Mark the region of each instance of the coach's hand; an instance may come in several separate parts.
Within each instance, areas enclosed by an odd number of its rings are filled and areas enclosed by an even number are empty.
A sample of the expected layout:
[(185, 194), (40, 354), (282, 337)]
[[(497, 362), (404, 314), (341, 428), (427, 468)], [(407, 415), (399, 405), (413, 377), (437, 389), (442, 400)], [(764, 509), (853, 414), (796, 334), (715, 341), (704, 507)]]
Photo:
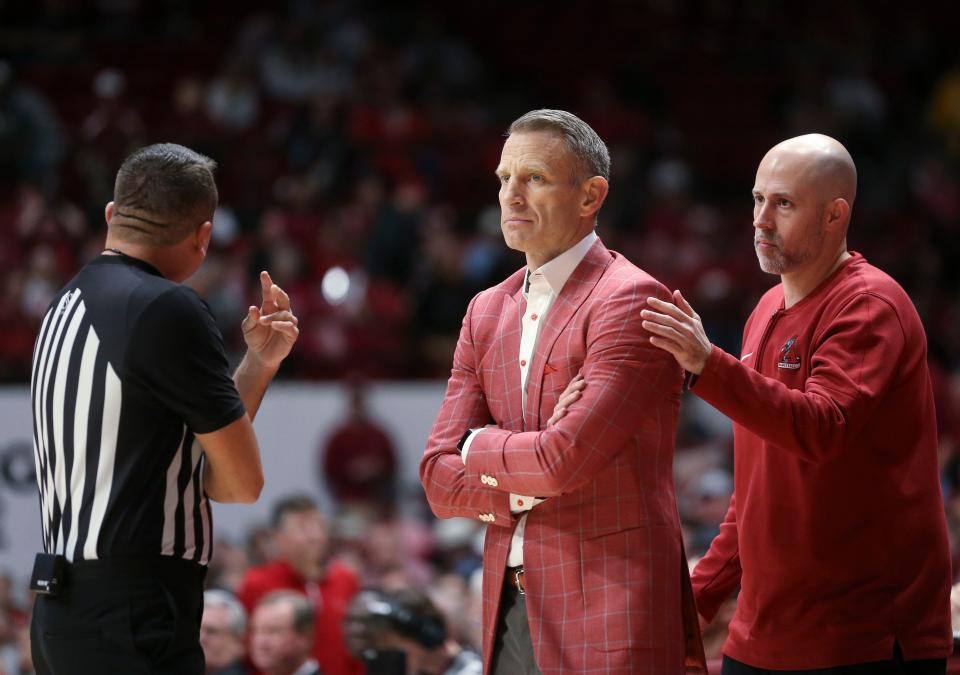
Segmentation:
[(654, 335), (649, 338), (653, 345), (671, 353), (685, 370), (697, 375), (701, 373), (711, 352), (712, 346), (706, 335), (700, 318), (678, 290), (672, 294), (676, 305), (653, 297), (648, 298), (647, 303), (658, 312), (647, 309), (641, 310), (642, 326)]
[(274, 284), (268, 272), (262, 271), (260, 276), (262, 295), (261, 307), (250, 306), (242, 324), (243, 335), (249, 354), (265, 367), (276, 369), (291, 350), (299, 334), (298, 321), (291, 308), (289, 296), (278, 286)]
[(569, 406), (574, 402), (579, 399), (585, 386), (583, 375), (578, 373), (571, 381), (560, 396), (552, 414), (547, 423), (548, 426), (553, 425), (565, 415)]

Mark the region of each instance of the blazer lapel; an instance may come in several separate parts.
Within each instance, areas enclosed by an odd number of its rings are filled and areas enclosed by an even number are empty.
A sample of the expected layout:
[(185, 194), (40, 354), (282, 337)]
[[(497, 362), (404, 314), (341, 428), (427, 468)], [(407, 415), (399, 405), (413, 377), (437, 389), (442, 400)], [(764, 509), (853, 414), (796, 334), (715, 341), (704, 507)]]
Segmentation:
[(483, 389), (490, 398), (495, 398), (502, 403), (497, 406), (495, 421), (501, 428), (513, 431), (523, 431), (523, 423), (520, 374), (518, 361), (522, 327), (521, 321), (526, 304), (522, 291), (526, 268), (519, 269), (499, 286), (503, 291), (499, 298), (499, 303), (485, 310), (482, 318), (484, 333), (494, 336), (489, 347), (489, 351), (484, 360), (489, 362), (480, 374)]
[(502, 384), (505, 395), (505, 410), (507, 417), (500, 422), (508, 430), (525, 430), (523, 416), (521, 382), (519, 362), (519, 352), (522, 328), (521, 320), (526, 306), (521, 287), (503, 303), (503, 310), (499, 321), (498, 334), (503, 337), (499, 342), (500, 353), (497, 360), (502, 366)]
[(545, 324), (538, 338), (527, 382), (527, 395), (525, 412), (526, 430), (540, 430), (540, 405), (545, 365), (560, 334), (580, 307), (596, 286), (613, 257), (599, 239), (589, 250), (584, 258), (571, 275), (548, 311)]

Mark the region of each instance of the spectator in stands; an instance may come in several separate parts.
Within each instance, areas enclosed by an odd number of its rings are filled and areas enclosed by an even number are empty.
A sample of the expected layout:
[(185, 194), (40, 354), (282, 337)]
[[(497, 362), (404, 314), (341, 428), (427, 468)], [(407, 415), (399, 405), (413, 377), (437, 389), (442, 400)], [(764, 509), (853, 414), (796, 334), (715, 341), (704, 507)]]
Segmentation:
[(236, 597), (227, 591), (213, 589), (204, 592), (204, 607), (200, 629), (200, 643), (204, 653), (207, 675), (248, 675), (244, 664), (246, 628), (246, 612)]
[(482, 671), (482, 660), (476, 652), (464, 647), (450, 636), (447, 628), (448, 620), (425, 594), (409, 587), (391, 592), (370, 589), (362, 592), (351, 605), (346, 624), (346, 632), (352, 636), (351, 646), (355, 654), (364, 658), (373, 673), (375, 664), (382, 667), (389, 658), (385, 658), (384, 653), (402, 653), (405, 664), (405, 673), (421, 675), (480, 675)]
[(256, 123), (260, 112), (260, 95), (254, 75), (254, 66), (247, 58), (239, 57), (227, 62), (221, 74), (210, 83), (206, 93), (205, 103), (208, 117), (232, 134), (248, 130)]
[(224, 589), (232, 593), (237, 589), (251, 564), (244, 546), (240, 545), (225, 535), (216, 535), (214, 543), (215, 554), (212, 558), (208, 570), (206, 581), (206, 588)]
[(113, 177), (116, 168), (134, 148), (145, 145), (149, 134), (144, 121), (136, 107), (127, 95), (127, 76), (122, 70), (115, 68), (106, 68), (97, 73), (92, 82), (93, 95), (92, 108), (81, 123), (72, 168), (84, 185), (87, 211), (92, 215), (102, 208), (102, 204), (111, 200), (113, 192)]
[(22, 181), (42, 186), (46, 195), (51, 196), (57, 188), (57, 170), (66, 150), (66, 140), (59, 120), (46, 100), (37, 92), (16, 82), (12, 65), (0, 59), (0, 181), (16, 183)]
[(311, 623), (316, 639), (313, 643), (313, 653), (324, 675), (359, 675), (363, 672), (361, 664), (349, 655), (344, 644), (342, 622), (348, 603), (357, 590), (358, 584), (354, 573), (342, 564), (329, 558), (327, 525), (314, 501), (306, 495), (294, 495), (281, 500), (274, 506), (272, 520), (276, 560), (249, 570), (238, 589), (238, 596), (248, 611), (252, 611), (263, 597), (275, 590), (291, 590), (306, 595), (315, 616)]
[[(25, 623), (29, 616), (28, 611), (24, 608), (23, 604), (15, 598), (13, 579), (10, 574), (5, 571), (0, 573), (0, 612), (8, 617), (16, 624)], [(9, 634), (0, 629), (0, 642), (5, 641), (10, 638)]]
[(935, 84), (928, 105), (928, 119), (933, 130), (942, 136), (950, 153), (955, 157), (960, 158), (960, 59), (953, 66), (943, 73)]
[(34, 675), (35, 671), (31, 653), (29, 620), (25, 621), (17, 621), (13, 622), (14, 633), (12, 642), (0, 649), (0, 672), (4, 675)]
[(695, 478), (685, 495), (689, 501), (688, 508), (693, 527), (690, 545), (688, 551), (705, 551), (713, 539), (718, 533), (718, 529), (728, 509), (733, 489), (733, 480), (728, 472), (717, 467), (705, 471)]
[(322, 452), (322, 461), (324, 482), (342, 509), (358, 508), (376, 513), (390, 514), (395, 504), (397, 487), (396, 482), (397, 457), (392, 440), (382, 428), (369, 416), (366, 399), (366, 383), (355, 377), (348, 384), (349, 409), (347, 418), (333, 429)]
[(326, 675), (327, 671), (320, 669), (316, 660), (311, 657), (311, 648), (323, 646), (315, 643), (314, 610), (306, 596), (294, 591), (275, 591), (259, 600), (251, 615), (250, 653), (253, 664), (265, 675)]
[(951, 619), (953, 639), (953, 654), (956, 655), (960, 646), (960, 582), (952, 586), (950, 595), (951, 615)]
[(108, 168), (119, 164), (121, 159), (129, 153), (131, 147), (140, 145), (147, 132), (146, 126), (139, 112), (127, 99), (127, 74), (118, 68), (106, 68), (97, 73), (92, 84), (96, 99), (95, 106), (83, 121), (80, 132), (83, 141), (95, 147), (98, 154), (106, 164)]
[(385, 618), (372, 616), (368, 608), (372, 603), (384, 601), (384, 590), (373, 587), (362, 589), (353, 597), (344, 616), (343, 629), (346, 646), (350, 654), (359, 660), (363, 660), (368, 652), (376, 650), (378, 638), (384, 628)]
[(331, 92), (335, 93), (346, 89), (350, 81), (350, 71), (337, 58), (326, 49), (316, 23), (303, 21), (295, 17), (291, 17), (283, 23), (275, 33), (274, 38), (266, 44), (259, 60), (261, 82), (268, 96), (283, 102), (297, 102), (307, 100), (313, 95)]

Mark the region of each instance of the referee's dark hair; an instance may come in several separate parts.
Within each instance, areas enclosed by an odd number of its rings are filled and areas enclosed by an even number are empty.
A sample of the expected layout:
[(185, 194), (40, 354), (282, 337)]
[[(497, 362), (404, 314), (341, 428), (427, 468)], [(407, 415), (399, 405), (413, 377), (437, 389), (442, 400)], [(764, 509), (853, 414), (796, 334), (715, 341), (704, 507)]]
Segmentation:
[(295, 494), (278, 500), (273, 506), (270, 523), (273, 528), (278, 528), (281, 524), (283, 517), (289, 513), (302, 513), (314, 511), (319, 511), (317, 504), (311, 497), (303, 494)]
[(299, 592), (291, 590), (277, 590), (266, 595), (256, 603), (255, 612), (257, 607), (278, 604), (287, 604), (291, 607), (293, 615), (292, 627), (297, 633), (304, 634), (312, 633), (315, 620), (315, 614), (313, 606), (305, 595)]
[(158, 245), (166, 245), (178, 243), (201, 223), (212, 220), (218, 201), (218, 193), (214, 178), (216, 161), (181, 145), (165, 143), (151, 145), (135, 151), (124, 161), (117, 173), (114, 190), (114, 216), (108, 225), (130, 242)]

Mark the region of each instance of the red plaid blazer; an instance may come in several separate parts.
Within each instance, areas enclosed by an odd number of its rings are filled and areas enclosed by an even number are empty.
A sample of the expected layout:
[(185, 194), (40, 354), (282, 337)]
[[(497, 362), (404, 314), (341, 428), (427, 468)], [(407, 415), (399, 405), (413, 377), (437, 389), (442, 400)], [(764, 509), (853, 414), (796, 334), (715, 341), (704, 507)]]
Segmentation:
[[(489, 672), (505, 566), (516, 518), (509, 512), (509, 492), (548, 498), (529, 512), (524, 539), (526, 602), (536, 660), (544, 675), (579, 673), (661, 675), (702, 671), (702, 648), (682, 547), (672, 473), (672, 464), (682, 373), (671, 355), (650, 345), (638, 314), (650, 295), (670, 298), (664, 286), (597, 241), (574, 272), (548, 312), (528, 375), (526, 409), (522, 405), (519, 365), (524, 269), (472, 299), (464, 319), (447, 390), (420, 465), (421, 479), (433, 511), (439, 517), (469, 516), (488, 523), (484, 551), (483, 649), (485, 672)], [(545, 427), (561, 392), (580, 370), (587, 381), (582, 397), (555, 426)], [(465, 467), (456, 447), (465, 430), (496, 424), (474, 437)]]

